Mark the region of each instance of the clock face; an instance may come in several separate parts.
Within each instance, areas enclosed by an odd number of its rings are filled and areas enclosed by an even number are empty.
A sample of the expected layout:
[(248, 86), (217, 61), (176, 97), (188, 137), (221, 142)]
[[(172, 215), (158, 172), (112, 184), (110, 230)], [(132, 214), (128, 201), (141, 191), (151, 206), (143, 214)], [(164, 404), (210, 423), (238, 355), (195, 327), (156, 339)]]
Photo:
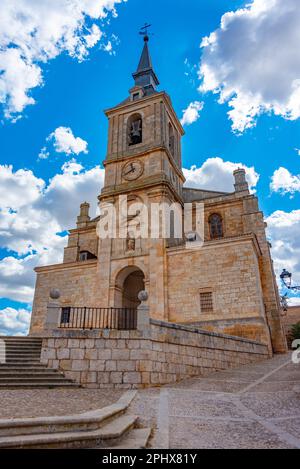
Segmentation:
[(144, 168), (142, 162), (138, 160), (134, 160), (136, 161), (129, 162), (125, 164), (122, 170), (122, 177), (126, 180), (130, 181), (138, 179), (143, 173)]

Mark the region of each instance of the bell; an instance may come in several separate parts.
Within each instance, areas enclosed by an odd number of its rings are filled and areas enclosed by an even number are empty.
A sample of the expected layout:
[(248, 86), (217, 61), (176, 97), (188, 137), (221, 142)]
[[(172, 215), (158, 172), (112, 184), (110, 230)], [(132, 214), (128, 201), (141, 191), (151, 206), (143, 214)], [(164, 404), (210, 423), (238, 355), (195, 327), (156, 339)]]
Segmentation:
[(138, 121), (136, 121), (132, 123), (132, 128), (131, 133), (132, 137), (140, 137), (141, 135), (141, 133), (140, 120)]

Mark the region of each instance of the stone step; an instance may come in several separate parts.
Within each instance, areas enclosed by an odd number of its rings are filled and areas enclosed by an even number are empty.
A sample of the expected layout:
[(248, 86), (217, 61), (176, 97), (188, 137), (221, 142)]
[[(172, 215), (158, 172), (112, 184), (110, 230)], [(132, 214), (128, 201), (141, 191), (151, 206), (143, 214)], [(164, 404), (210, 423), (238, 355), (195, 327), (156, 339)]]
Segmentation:
[(6, 355), (19, 357), (26, 356), (26, 357), (32, 355), (36, 356), (40, 356), (41, 351), (39, 350), (14, 350), (6, 349), (5, 353)]
[(40, 363), (42, 342), (41, 339), (6, 337), (1, 339), (5, 341), (5, 362), (0, 364), (0, 389), (44, 388), (63, 387), (81, 387), (79, 385), (66, 378), (63, 373), (56, 372), (58, 370), (48, 369), (45, 365)]
[(41, 348), (42, 346), (42, 344), (37, 342), (23, 342), (25, 343), (8, 342), (4, 341), (5, 346), (8, 347), (14, 347), (18, 348), (29, 347), (36, 347)]
[(7, 354), (12, 355), (26, 355), (35, 354), (39, 356), (41, 355), (41, 349), (28, 349), (24, 350), (18, 349), (13, 349), (6, 347), (5, 352), (7, 356)]
[(30, 364), (36, 365), (40, 364), (40, 360), (32, 357), (27, 359), (25, 357), (23, 360), (19, 359), (16, 359), (6, 358), (5, 364), (8, 365), (12, 364), (16, 364), (19, 366)]
[(35, 345), (42, 346), (42, 341), (38, 340), (39, 341), (35, 340), (14, 340), (2, 339), (0, 338), (5, 344), (9, 345), (22, 346), (22, 345), (26, 346)]
[(36, 368), (22, 369), (24, 368), (16, 369), (12, 369), (8, 368), (2, 370), (0, 366), (0, 377), (11, 376), (21, 376), (26, 375), (30, 376), (35, 375), (58, 375), (64, 376), (63, 373), (57, 370), (49, 368)]
[(112, 442), (119, 439), (135, 425), (138, 417), (130, 415), (124, 415), (95, 430), (83, 431), (75, 431), (56, 433), (49, 433), (33, 435), (4, 436), (0, 437), (0, 448), (58, 448), (89, 448), (92, 446), (98, 446), (104, 448), (112, 444)]
[(81, 387), (80, 385), (72, 382), (57, 383), (53, 382), (37, 383), (28, 382), (25, 382), (21, 383), (11, 383), (9, 384), (5, 383), (1, 383), (0, 386), (0, 390), (3, 389), (40, 389), (67, 388), (77, 388)]
[(42, 341), (42, 338), (29, 336), (4, 336), (0, 335), (0, 340), (11, 341), (16, 341), (20, 342), (27, 341)]
[(119, 443), (108, 448), (109, 449), (115, 449), (113, 450), (122, 449), (143, 449), (147, 448), (148, 442), (150, 438), (152, 430), (151, 428), (143, 428), (141, 429), (134, 429), (129, 432)]
[(7, 344), (6, 342), (5, 346), (7, 350), (41, 350), (42, 348), (43, 347), (39, 344), (25, 344), (19, 345), (21, 344)]
[(33, 374), (29, 377), (30, 378), (21, 376), (5, 377), (0, 377), (0, 384), (6, 383), (7, 385), (11, 384), (18, 383), (17, 384), (25, 382), (28, 383), (33, 383), (42, 384), (45, 382), (52, 382), (52, 381), (64, 383), (65, 382), (73, 382), (62, 375), (57, 375), (53, 374), (50, 379), (46, 376), (47, 377), (42, 377), (36, 376)]
[(40, 355), (38, 354), (31, 354), (26, 355), (26, 354), (21, 357), (21, 355), (14, 355), (6, 354), (5, 359), (6, 362), (11, 362), (14, 360), (19, 360), (27, 362), (31, 360), (36, 361), (34, 360), (40, 361)]
[(25, 363), (31, 362), (38, 363), (40, 362), (40, 358), (35, 356), (31, 356), (27, 357), (27, 356), (20, 358), (13, 356), (14, 357), (8, 356), (10, 357), (6, 357), (6, 363), (21, 363), (22, 365), (23, 361)]
[(73, 415), (45, 417), (32, 418), (4, 419), (0, 419), (0, 436), (35, 435), (47, 434), (51, 426), (51, 433), (76, 432), (91, 430), (96, 430), (102, 427), (106, 424), (110, 422), (113, 418), (122, 416), (136, 395), (136, 391), (126, 391), (123, 395), (117, 402), (104, 408)]
[(42, 368), (46, 366), (44, 365), (38, 361), (27, 361), (23, 363), (19, 361), (18, 362), (12, 361), (11, 361), (4, 363), (0, 363), (0, 370), (9, 368), (10, 369), (16, 369), (14, 368), (22, 369), (34, 367), (34, 368), (38, 367)]
[(17, 372), (4, 372), (4, 373), (0, 371), (0, 382), (3, 382), (3, 380), (12, 379), (19, 380), (19, 378), (23, 379), (27, 377), (29, 381), (32, 378), (50, 378), (57, 379), (59, 378), (64, 379), (64, 375), (55, 371), (44, 370), (41, 372), (42, 371), (30, 372), (22, 371), (15, 373)]
[(18, 352), (14, 352), (6, 351), (5, 355), (7, 359), (8, 358), (17, 358), (17, 359), (22, 358), (26, 358), (35, 357), (33, 358), (39, 357), (40, 359), (41, 353), (39, 352), (24, 352), (22, 353)]

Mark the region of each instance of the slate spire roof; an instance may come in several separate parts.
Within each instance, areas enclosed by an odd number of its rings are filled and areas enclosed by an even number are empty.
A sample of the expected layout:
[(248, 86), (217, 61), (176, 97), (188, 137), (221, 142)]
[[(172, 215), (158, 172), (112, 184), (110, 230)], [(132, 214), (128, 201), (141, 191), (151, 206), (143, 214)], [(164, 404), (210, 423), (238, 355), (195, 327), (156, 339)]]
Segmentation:
[(159, 81), (154, 71), (148, 45), (149, 40), (149, 36), (145, 34), (144, 39), (144, 45), (141, 56), (138, 66), (137, 71), (133, 73), (133, 77), (135, 81), (135, 85), (143, 88), (146, 94), (151, 94), (155, 91), (157, 86), (159, 85)]

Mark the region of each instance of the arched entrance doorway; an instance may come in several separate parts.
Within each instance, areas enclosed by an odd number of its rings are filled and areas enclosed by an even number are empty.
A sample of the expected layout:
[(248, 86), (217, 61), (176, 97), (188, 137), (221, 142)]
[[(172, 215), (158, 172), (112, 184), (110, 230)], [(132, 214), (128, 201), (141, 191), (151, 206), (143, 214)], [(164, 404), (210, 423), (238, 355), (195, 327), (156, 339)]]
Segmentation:
[(138, 295), (140, 291), (144, 290), (144, 275), (141, 270), (137, 270), (137, 271), (130, 273), (126, 278), (124, 282), (123, 290), (122, 303), (122, 307), (135, 308), (139, 306), (140, 302), (138, 299)]
[(136, 266), (128, 266), (121, 270), (117, 276), (116, 280), (116, 284), (115, 307), (122, 308), (137, 308), (141, 302), (138, 299), (138, 293), (145, 289), (145, 278), (144, 274), (141, 269)]

